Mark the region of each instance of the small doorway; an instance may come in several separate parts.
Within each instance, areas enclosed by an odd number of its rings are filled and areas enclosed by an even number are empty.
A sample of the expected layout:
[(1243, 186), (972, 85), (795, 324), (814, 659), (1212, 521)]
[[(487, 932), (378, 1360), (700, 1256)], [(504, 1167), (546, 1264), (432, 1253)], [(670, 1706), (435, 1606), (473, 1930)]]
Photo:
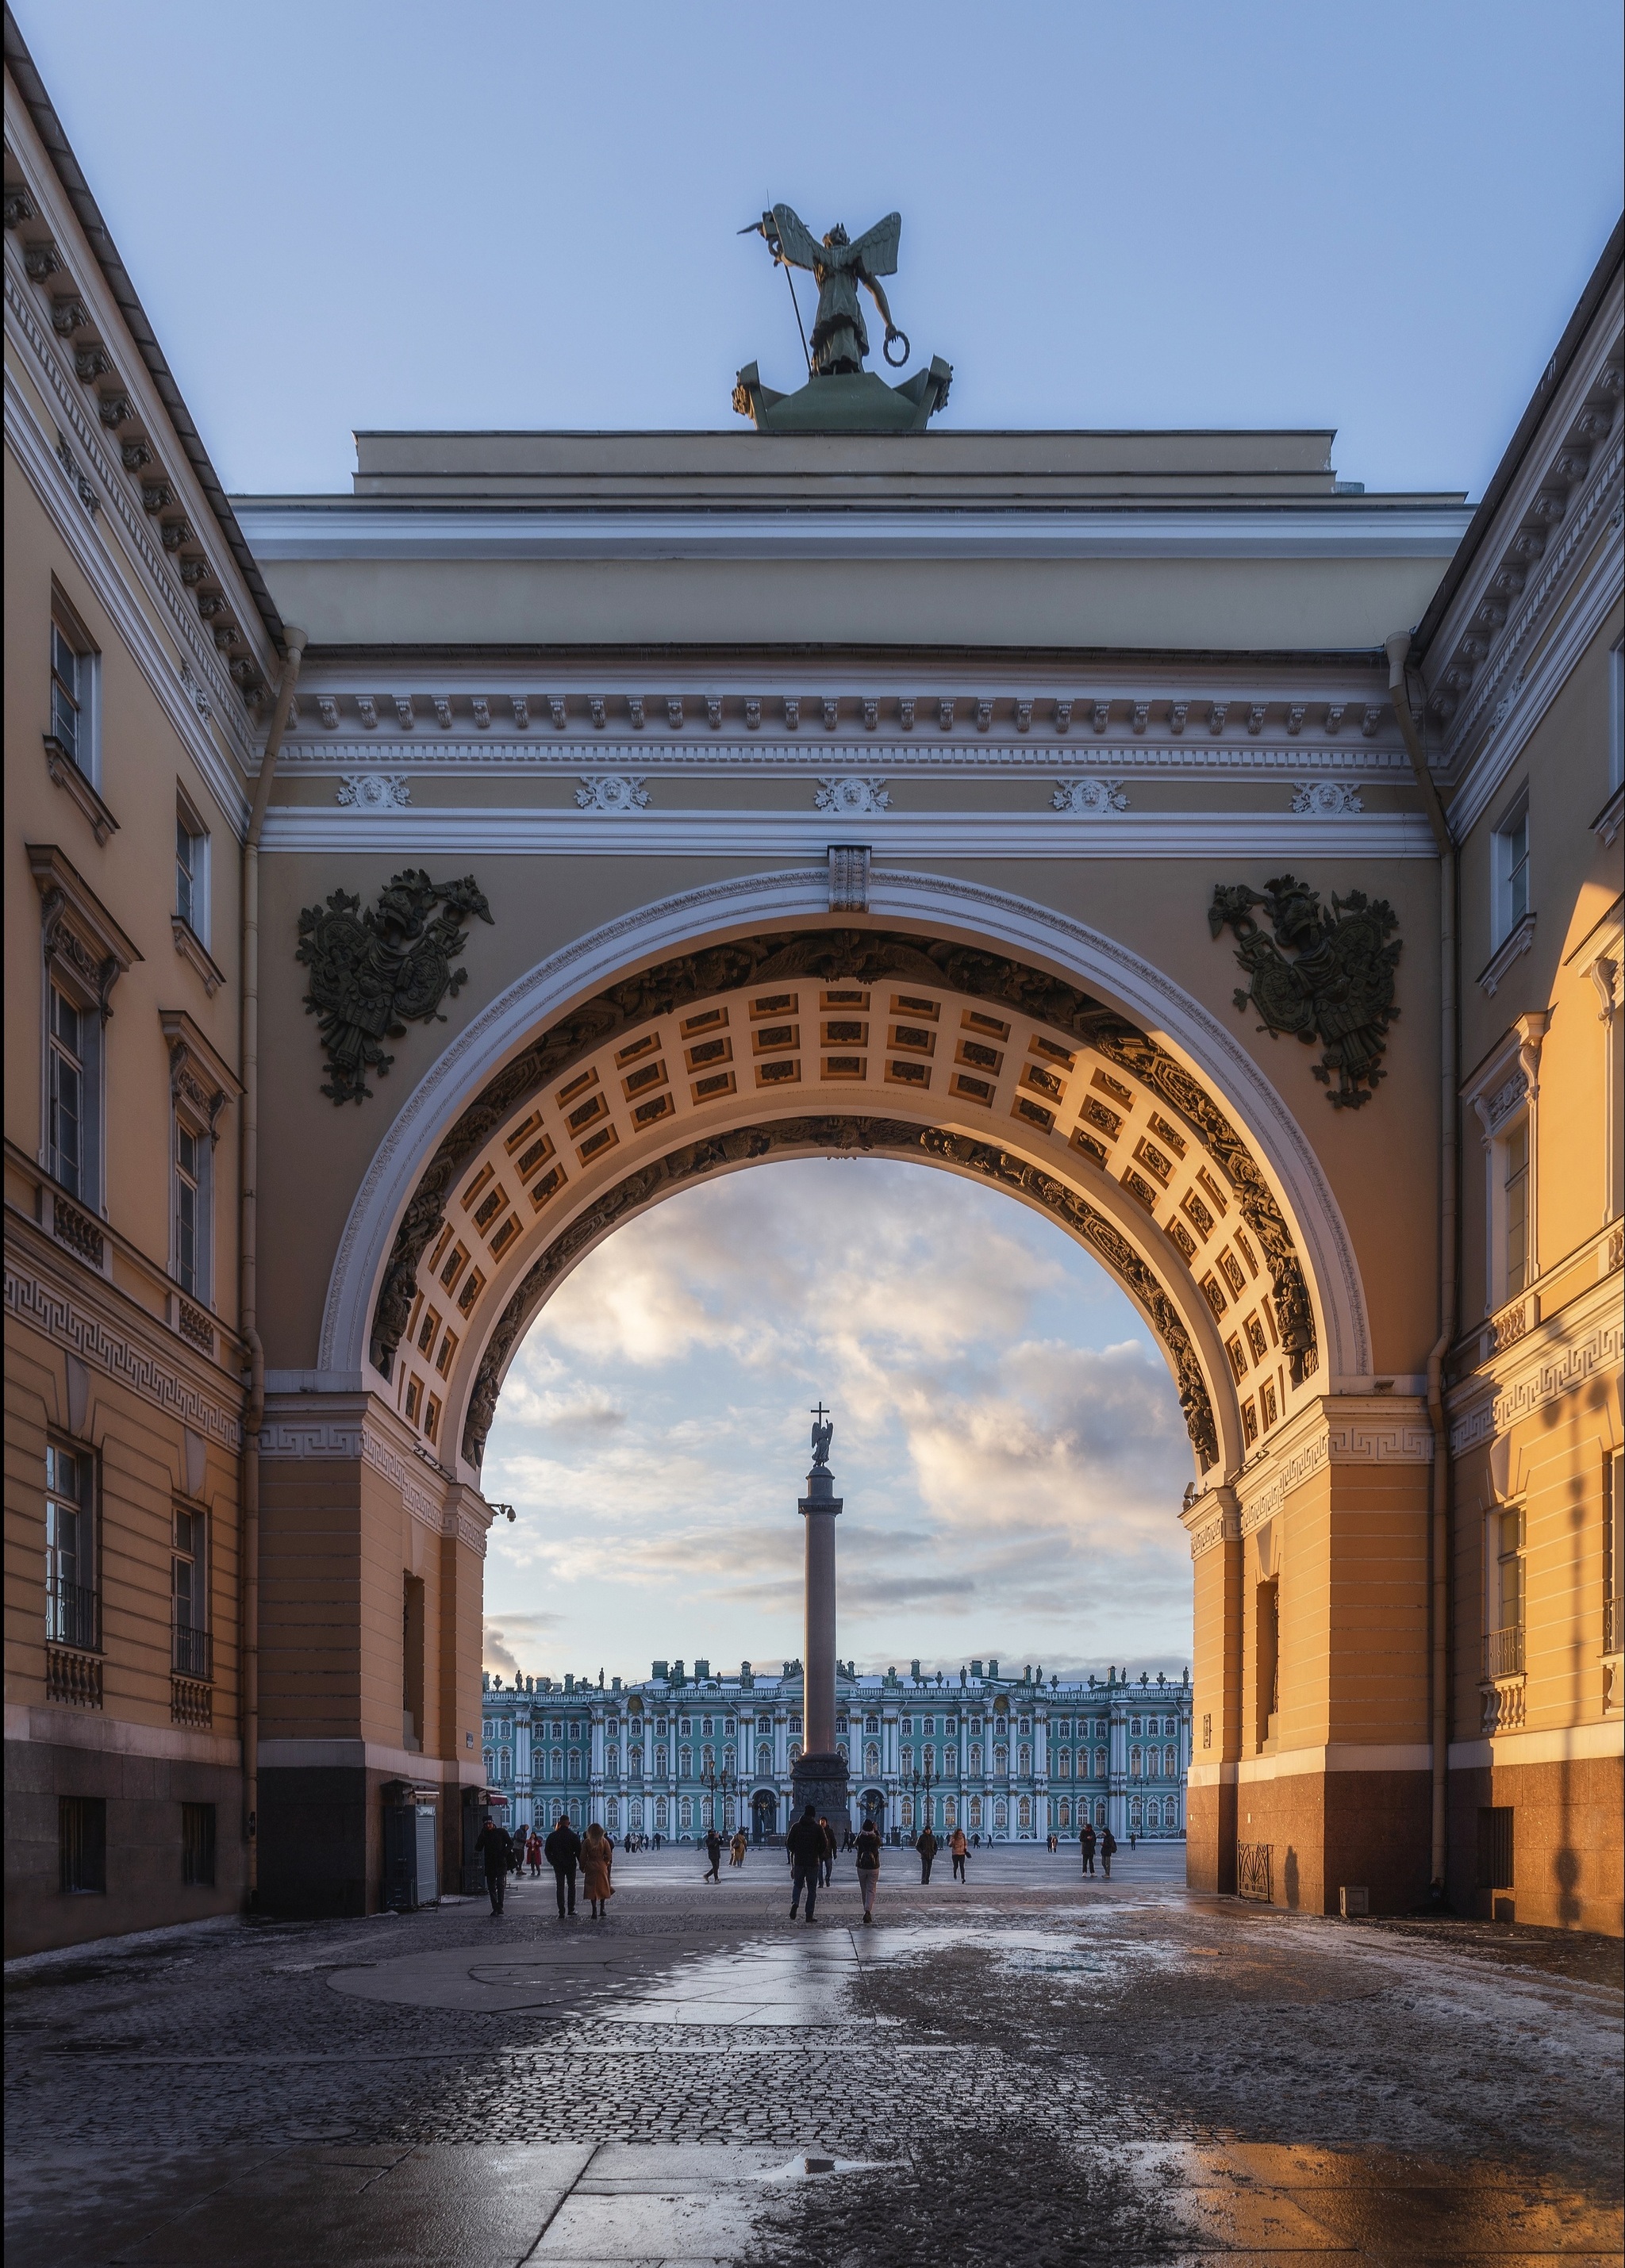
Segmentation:
[(777, 1800), (772, 1793), (766, 1791), (757, 1791), (751, 1800), (752, 1840), (758, 1845), (774, 1838), (777, 1831)]

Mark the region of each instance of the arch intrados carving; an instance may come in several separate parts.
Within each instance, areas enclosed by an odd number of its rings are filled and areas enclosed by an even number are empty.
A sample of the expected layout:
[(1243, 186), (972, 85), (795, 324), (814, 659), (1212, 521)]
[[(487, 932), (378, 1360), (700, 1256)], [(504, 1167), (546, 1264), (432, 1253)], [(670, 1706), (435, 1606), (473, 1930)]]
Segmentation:
[[(714, 948), (791, 933), (824, 951), (837, 931), (870, 940), (897, 931), (971, 961), (992, 962), (1051, 1000), (1059, 987), (1104, 1029), (1113, 1019), (1169, 1080), (1201, 1094), (1244, 1150), (1304, 1262), (1311, 1328), (1339, 1382), (1369, 1361), (1363, 1301), (1345, 1228), (1306, 1138), (1260, 1070), (1218, 1021), (1138, 955), (1067, 917), (997, 891), (940, 876), (876, 873), (868, 920), (827, 914), (823, 869), (729, 880), (650, 905), (584, 936), (507, 987), (438, 1057), (389, 1128), (353, 1204), (333, 1271), (323, 1322), (321, 1361), (329, 1373), (359, 1366), (392, 1234), (406, 1225), (430, 1166), (447, 1154), (445, 1131), (469, 1125), (469, 1094), (489, 1108), (493, 1086), (545, 1035), (618, 985), (632, 983), (661, 959), (694, 959)], [(1225, 1471), (1236, 1464), (1228, 1436), (1237, 1410), (1217, 1330), (1203, 1333), (1200, 1307), (1196, 1317), (1204, 1368), (1213, 1364)], [(816, 1101), (807, 1089), (796, 1099), (799, 1110), (853, 1110), (860, 1099), (850, 1091)], [(493, 1305), (507, 1298), (523, 1267), (492, 1283)], [(1169, 1255), (1157, 1251), (1168, 1286), (1190, 1292), (1165, 1266)], [(435, 1219), (465, 1162), (454, 1160)], [(1138, 1009), (1149, 1031), (1122, 1013), (1123, 1002)], [(538, 1240), (528, 1237), (524, 1264), (533, 1262)], [(1041, 1173), (1052, 1160), (1027, 1159)]]

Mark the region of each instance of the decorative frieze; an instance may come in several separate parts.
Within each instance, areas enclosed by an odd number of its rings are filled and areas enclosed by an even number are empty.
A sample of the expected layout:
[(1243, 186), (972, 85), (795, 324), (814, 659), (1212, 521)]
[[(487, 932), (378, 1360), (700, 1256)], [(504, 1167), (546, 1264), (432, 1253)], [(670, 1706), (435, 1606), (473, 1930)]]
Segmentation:
[(369, 811), (410, 807), (411, 799), (410, 778), (401, 774), (367, 773), (342, 775), (337, 782), (335, 800), (341, 806)]
[(1077, 815), (1104, 815), (1128, 808), (1128, 800), (1123, 784), (1095, 777), (1058, 781), (1052, 796), (1052, 806), (1055, 811)]
[(92, 1312), (59, 1286), (44, 1279), (26, 1265), (18, 1254), (8, 1252), (5, 1269), (5, 1303), (8, 1318), (15, 1324), (33, 1329), (175, 1419), (235, 1454), (242, 1443), (238, 1410), (213, 1401), (189, 1378), (159, 1358), (153, 1351)]
[(846, 777), (820, 780), (815, 788), (814, 805), (818, 811), (841, 817), (866, 816), (884, 812), (890, 808), (891, 798), (883, 780), (869, 777)]
[(582, 777), (574, 792), (577, 807), (591, 812), (627, 814), (647, 808), (651, 799), (646, 780), (625, 775)]

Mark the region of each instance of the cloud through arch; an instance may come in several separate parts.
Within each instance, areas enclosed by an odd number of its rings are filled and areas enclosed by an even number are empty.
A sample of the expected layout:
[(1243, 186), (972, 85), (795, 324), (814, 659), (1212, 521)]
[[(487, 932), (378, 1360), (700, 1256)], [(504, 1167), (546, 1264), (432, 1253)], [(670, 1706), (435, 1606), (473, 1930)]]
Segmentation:
[(486, 1572), (487, 1667), (646, 1675), (655, 1655), (772, 1664), (800, 1652), (801, 1530), (794, 1508), (809, 1455), (807, 1409), (821, 1394), (836, 1411), (835, 1474), (848, 1506), (841, 1524), (841, 1652), (870, 1667), (913, 1658), (951, 1671), (975, 1653), (1064, 1669), (1117, 1660), (1178, 1670), (1189, 1658), (1189, 1551), (1175, 1515), (1191, 1467), (1186, 1430), (1162, 1352), (1126, 1298), (1096, 1261), (1054, 1227), (991, 1189), (902, 1160), (856, 1159), (784, 1160), (684, 1190), (617, 1232), (566, 1279), (537, 1319), (510, 1370), (486, 1449), (485, 1492), (519, 1506), (519, 1524), (493, 1529)]

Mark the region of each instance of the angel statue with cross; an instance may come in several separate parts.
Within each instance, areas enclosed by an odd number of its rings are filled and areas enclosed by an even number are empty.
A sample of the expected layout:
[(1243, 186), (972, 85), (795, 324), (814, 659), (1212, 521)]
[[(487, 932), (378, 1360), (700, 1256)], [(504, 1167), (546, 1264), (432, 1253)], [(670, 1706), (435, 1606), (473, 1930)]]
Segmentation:
[[(886, 326), (884, 349), (887, 361), (897, 368), (909, 358), (908, 339), (894, 324), (879, 277), (897, 273), (901, 215), (893, 211), (853, 242), (838, 223), (818, 242), (791, 207), (779, 203), (754, 225), (780, 264), (810, 270), (819, 287), (819, 300), (808, 351), (815, 376), (861, 374), (869, 342), (858, 294), (860, 283), (868, 291)], [(895, 342), (903, 350), (895, 357), (890, 350)]]
[(832, 1419), (821, 1402), (812, 1414), (815, 1421), (811, 1432), (811, 1445), (815, 1469), (826, 1467), (833, 1432)]

